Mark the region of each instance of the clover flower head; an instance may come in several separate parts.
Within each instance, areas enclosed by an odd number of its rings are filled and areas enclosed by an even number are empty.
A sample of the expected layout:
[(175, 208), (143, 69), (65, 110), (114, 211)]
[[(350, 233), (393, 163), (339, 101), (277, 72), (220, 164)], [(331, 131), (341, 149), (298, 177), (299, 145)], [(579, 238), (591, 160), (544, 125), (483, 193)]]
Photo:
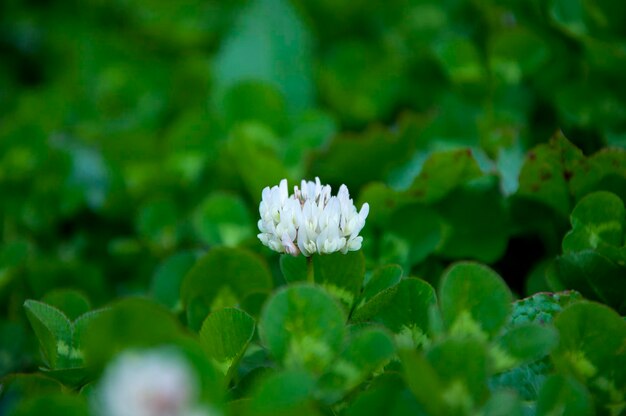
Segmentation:
[(315, 253), (327, 254), (339, 251), (344, 252), (360, 250), (363, 239), (359, 234), (364, 226), (370, 207), (366, 202), (358, 212), (345, 185), (341, 186), (336, 196), (331, 195), (331, 186), (322, 185), (318, 177), (314, 182), (302, 180), (300, 187), (295, 186), (293, 194), (289, 195), (287, 180), (283, 179), (278, 186), (263, 188), (262, 199), (259, 207), (260, 217), (258, 227), (260, 231), (258, 237), (264, 245), (275, 251), (296, 256), (301, 253), (308, 257)]
[(180, 355), (168, 350), (155, 350), (146, 352), (125, 352), (118, 356), (106, 369), (97, 391), (96, 402), (97, 414), (109, 416), (169, 416), (173, 415), (188, 416), (208, 415), (203, 409), (196, 406), (198, 395), (198, 382), (193, 372), (186, 361)]

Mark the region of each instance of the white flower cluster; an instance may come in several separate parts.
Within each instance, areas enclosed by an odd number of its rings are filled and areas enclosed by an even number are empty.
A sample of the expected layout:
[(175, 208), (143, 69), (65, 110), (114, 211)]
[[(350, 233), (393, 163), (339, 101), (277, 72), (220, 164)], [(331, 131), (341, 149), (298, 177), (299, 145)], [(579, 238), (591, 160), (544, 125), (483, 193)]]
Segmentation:
[(95, 398), (96, 413), (105, 416), (204, 416), (209, 415), (205, 410), (197, 406), (197, 400), (199, 395), (197, 378), (188, 364), (179, 354), (169, 350), (155, 350), (142, 353), (136, 352), (125, 352), (119, 356), (107, 367)]
[(261, 233), (257, 236), (263, 244), (275, 251), (296, 256), (300, 253), (308, 257), (315, 253), (326, 254), (340, 251), (345, 254), (349, 251), (360, 250), (363, 238), (358, 234), (364, 226), (370, 207), (366, 202), (358, 213), (345, 185), (341, 186), (337, 196), (331, 196), (331, 187), (320, 183), (319, 177), (314, 182), (302, 180), (300, 189), (295, 185), (293, 194), (289, 196), (287, 180), (283, 179), (278, 186), (264, 188), (259, 209), (261, 218), (257, 224)]

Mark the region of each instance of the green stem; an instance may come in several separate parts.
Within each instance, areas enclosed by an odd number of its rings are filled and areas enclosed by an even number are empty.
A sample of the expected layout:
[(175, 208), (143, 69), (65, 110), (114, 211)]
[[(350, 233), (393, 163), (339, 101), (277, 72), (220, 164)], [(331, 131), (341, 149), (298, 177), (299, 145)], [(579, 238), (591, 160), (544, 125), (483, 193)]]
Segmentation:
[(307, 258), (307, 282), (313, 284), (315, 283), (314, 274), (314, 272), (313, 259), (312, 256), (308, 257)]

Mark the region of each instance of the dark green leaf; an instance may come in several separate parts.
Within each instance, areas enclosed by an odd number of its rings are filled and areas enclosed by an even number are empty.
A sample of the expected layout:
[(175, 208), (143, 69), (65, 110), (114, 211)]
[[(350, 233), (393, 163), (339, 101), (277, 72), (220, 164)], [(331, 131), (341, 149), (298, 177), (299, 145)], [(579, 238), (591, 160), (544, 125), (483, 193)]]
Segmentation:
[(233, 308), (225, 308), (213, 312), (205, 319), (200, 330), (200, 338), (205, 349), (218, 368), (222, 370), (225, 375), (230, 373), (232, 369), (236, 368), (239, 360), (243, 355), (254, 334), (255, 328), (255, 322), (247, 313), (239, 309)]
[(313, 372), (320, 373), (329, 365), (339, 351), (343, 341), (345, 329), (345, 315), (341, 307), (332, 297), (319, 287), (305, 284), (296, 284), (275, 293), (267, 302), (262, 312), (259, 323), (259, 334), (263, 343), (270, 351), (273, 356), (287, 368), (303, 368)]
[(272, 278), (264, 262), (257, 256), (245, 250), (228, 248), (214, 248), (198, 261), (184, 278), (181, 289), (181, 299), (187, 307), (187, 314), (191, 328), (198, 328), (211, 310), (220, 307), (235, 306), (251, 293), (268, 291), (272, 285)]
[(483, 337), (494, 336), (508, 320), (511, 309), (512, 296), (508, 287), (498, 274), (486, 266), (475, 263), (456, 263), (446, 270), (442, 278), (439, 292), (443, 319), (449, 331), (453, 334)]
[(553, 375), (544, 384), (541, 390), (537, 403), (537, 407), (536, 411), (538, 416), (547, 416), (556, 413), (565, 416), (578, 416), (593, 415), (594, 413), (589, 393), (585, 387), (574, 379), (558, 375)]
[(280, 268), (284, 278), (287, 283), (292, 283), (307, 280), (308, 268), (313, 266), (308, 263), (306, 256), (294, 256), (283, 254), (280, 258)]
[(313, 262), (315, 282), (321, 285), (330, 293), (344, 304), (350, 309), (354, 303), (361, 290), (365, 273), (365, 257), (361, 251), (352, 251), (345, 254), (339, 252), (326, 255), (316, 255), (312, 256)]

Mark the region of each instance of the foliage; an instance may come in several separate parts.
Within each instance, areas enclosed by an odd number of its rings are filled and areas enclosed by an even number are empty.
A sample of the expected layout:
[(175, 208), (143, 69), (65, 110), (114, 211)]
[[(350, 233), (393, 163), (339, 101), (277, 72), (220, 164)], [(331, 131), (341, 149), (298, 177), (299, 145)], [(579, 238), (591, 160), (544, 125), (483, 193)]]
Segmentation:
[[(95, 412), (103, 378), (117, 356), (163, 348), (178, 351), (196, 375), (198, 407), (217, 414), (414, 415), (618, 415), (626, 413), (626, 68), (626, 3), (618, 1), (331, 1), (315, 0), (40, 2), (0, 1), (0, 401), (0, 415), (85, 415)], [(262, 246), (256, 237), (261, 190), (287, 177), (291, 186), (318, 176), (335, 190), (346, 183), (356, 205), (370, 204), (361, 251), (310, 257), (278, 255)]]

